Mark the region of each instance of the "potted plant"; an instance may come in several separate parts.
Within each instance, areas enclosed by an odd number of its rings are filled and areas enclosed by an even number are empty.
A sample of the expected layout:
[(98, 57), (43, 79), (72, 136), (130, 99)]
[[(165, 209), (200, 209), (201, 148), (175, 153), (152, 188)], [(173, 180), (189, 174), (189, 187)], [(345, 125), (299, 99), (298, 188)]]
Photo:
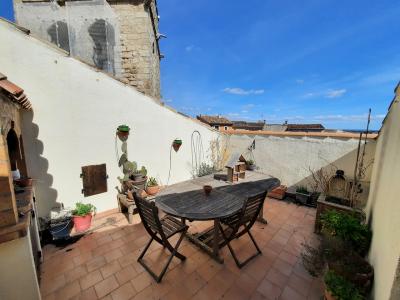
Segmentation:
[[(370, 243), (372, 233), (358, 216), (333, 210), (321, 214), (322, 226), (321, 235), (317, 246), (305, 243), (301, 256), (303, 264), (307, 271), (313, 276), (318, 276), (323, 274), (327, 269), (351, 284), (358, 289), (358, 294), (365, 296), (371, 290), (374, 274), (373, 267), (361, 256), (367, 253)], [(344, 298), (335, 293), (340, 289), (338, 287), (327, 289), (327, 299), (354, 299), (352, 298)]]
[(158, 193), (160, 189), (159, 185), (158, 185), (157, 181), (154, 177), (150, 177), (147, 183), (146, 188), (146, 193), (150, 195), (154, 195)]
[(326, 273), (324, 277), (325, 289), (325, 299), (330, 300), (362, 300), (363, 298), (357, 288), (350, 282), (343, 277), (330, 270)]
[(146, 176), (147, 174), (147, 170), (143, 165), (142, 168), (139, 170), (134, 171), (130, 177), (132, 180), (137, 181), (143, 180)]
[(133, 188), (144, 190), (147, 179), (147, 169), (143, 166), (139, 171), (137, 168), (137, 163), (134, 161), (128, 161), (126, 156), (120, 159), (119, 165), (122, 166), (122, 169), (124, 176), (123, 178), (117, 177), (121, 183), (122, 192), (125, 193), (129, 190), (135, 189)]
[(257, 168), (256, 167), (254, 160), (250, 160), (252, 159), (248, 160), (247, 159), (246, 164), (247, 170), (249, 170), (253, 171)]
[(72, 212), (74, 225), (76, 231), (79, 232), (83, 232), (89, 229), (91, 225), (92, 216), (93, 215), (91, 214), (96, 212), (96, 207), (91, 204), (86, 204), (79, 202), (78, 201), (75, 208)]
[(176, 153), (178, 151), (182, 144), (182, 140), (180, 139), (175, 139), (172, 144), (172, 146)]
[(301, 204), (305, 205), (310, 202), (310, 193), (307, 189), (307, 187), (303, 186), (297, 186), (296, 189), (296, 202), (297, 202)]
[(117, 133), (116, 133), (118, 137), (121, 141), (126, 141), (129, 135), (130, 127), (126, 125), (119, 125), (117, 129)]
[(362, 223), (358, 215), (341, 212), (333, 210), (329, 210), (321, 215), (322, 233), (326, 236), (336, 237), (340, 239), (345, 243), (349, 245), (353, 250), (362, 256), (366, 255), (368, 251), (372, 237), (372, 233), (366, 224)]

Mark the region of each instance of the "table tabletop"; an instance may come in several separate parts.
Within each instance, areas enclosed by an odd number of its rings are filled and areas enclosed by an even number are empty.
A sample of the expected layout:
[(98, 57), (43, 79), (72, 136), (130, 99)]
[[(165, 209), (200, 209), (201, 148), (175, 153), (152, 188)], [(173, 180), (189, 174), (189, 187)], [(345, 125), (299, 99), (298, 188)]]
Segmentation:
[[(159, 195), (155, 197), (155, 204), (163, 211), (171, 215), (192, 220), (213, 220), (229, 216), (237, 212), (243, 205), (245, 200), (249, 197), (263, 192), (272, 189), (280, 184), (279, 180), (259, 173), (251, 172), (245, 180), (233, 184), (228, 182), (214, 179), (212, 175), (198, 178), (169, 186), (161, 191)], [(203, 190), (203, 185), (211, 185), (213, 189), (208, 197)]]

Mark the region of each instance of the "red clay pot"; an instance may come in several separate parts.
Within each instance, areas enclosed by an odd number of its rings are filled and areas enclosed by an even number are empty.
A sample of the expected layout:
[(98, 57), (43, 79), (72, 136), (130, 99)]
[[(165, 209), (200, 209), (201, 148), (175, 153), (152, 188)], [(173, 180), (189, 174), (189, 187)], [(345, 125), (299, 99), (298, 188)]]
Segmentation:
[(129, 135), (129, 131), (121, 131), (117, 130), (117, 134), (118, 138), (122, 141), (126, 141)]
[(85, 216), (73, 216), (74, 227), (75, 227), (76, 232), (83, 232), (89, 229), (91, 225), (92, 215), (93, 214), (89, 214)]
[(331, 292), (326, 289), (325, 290), (325, 299), (328, 300), (337, 300), (332, 294)]
[(159, 192), (160, 188), (159, 186), (151, 186), (149, 187), (150, 186), (146, 187), (146, 190), (145, 190), (148, 195), (155, 195)]

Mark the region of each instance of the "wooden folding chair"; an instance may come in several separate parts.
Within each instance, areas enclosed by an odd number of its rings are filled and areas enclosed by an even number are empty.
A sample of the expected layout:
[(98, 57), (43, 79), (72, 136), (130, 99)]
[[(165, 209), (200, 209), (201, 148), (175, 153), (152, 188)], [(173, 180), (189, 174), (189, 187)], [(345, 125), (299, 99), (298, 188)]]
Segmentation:
[[(151, 237), (138, 259), (138, 261), (149, 273), (158, 284), (162, 279), (166, 271), (174, 256), (183, 261), (187, 258), (177, 251), (178, 249), (186, 232), (187, 232), (188, 227), (180, 221), (168, 215), (161, 219), (158, 217), (158, 209), (153, 202), (148, 202), (135, 193), (134, 198), (135, 203), (144, 227)], [(166, 264), (159, 275), (156, 275), (146, 264), (143, 260), (143, 258), (151, 244), (154, 240), (169, 250), (171, 254)], [(169, 243), (168, 239), (178, 233), (182, 233), (178, 241), (174, 247)]]
[[(239, 212), (232, 216), (222, 219), (219, 226), (220, 231), (224, 240), (223, 246), (227, 245), (238, 267), (241, 268), (246, 264), (252, 259), (258, 255), (262, 253), (250, 231), (250, 230), (257, 219), (263, 206), (266, 196), (267, 192), (263, 192), (255, 196), (249, 197), (245, 202), (242, 208)], [(257, 251), (256, 253), (248, 258), (244, 261), (240, 262), (234, 252), (230, 244), (231, 241), (240, 237), (246, 233), (248, 234), (255, 247)], [(224, 230), (221, 224), (226, 225)]]

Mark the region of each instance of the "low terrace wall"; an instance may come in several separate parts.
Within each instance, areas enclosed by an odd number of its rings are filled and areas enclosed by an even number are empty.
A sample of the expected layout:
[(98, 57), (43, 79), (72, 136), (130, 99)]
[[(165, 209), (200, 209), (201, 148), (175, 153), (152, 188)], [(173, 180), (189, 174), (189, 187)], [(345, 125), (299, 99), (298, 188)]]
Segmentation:
[[(253, 159), (261, 172), (279, 178), (283, 184), (288, 186), (307, 185), (310, 189), (311, 171), (316, 171), (322, 168), (328, 171), (331, 167), (345, 170), (345, 175), (352, 179), (353, 177), (358, 145), (358, 139), (356, 134), (347, 134), (317, 133), (284, 133), (262, 132), (240, 132), (234, 131), (227, 135), (226, 145), (228, 153), (242, 153), (248, 158)], [(371, 177), (372, 166), (376, 143), (375, 139), (376, 135), (371, 135), (367, 142), (366, 152), (364, 160), (365, 164), (370, 164), (363, 179), (364, 183), (367, 187)], [(249, 150), (249, 146), (255, 141), (255, 150)], [(367, 196), (365, 193), (362, 200), (365, 202)]]

